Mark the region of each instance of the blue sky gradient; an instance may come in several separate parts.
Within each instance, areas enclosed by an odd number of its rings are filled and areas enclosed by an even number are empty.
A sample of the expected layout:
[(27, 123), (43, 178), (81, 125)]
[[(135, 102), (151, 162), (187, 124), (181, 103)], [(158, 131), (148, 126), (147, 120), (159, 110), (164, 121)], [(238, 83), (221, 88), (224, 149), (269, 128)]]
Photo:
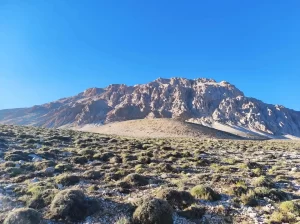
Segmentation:
[(130, 85), (149, 82), (159, 77), (213, 78), (219, 81), (226, 80), (235, 85), (247, 95), (274, 104), (279, 104), (300, 111), (300, 0), (266, 0), (262, 1), (220, 0), (204, 1), (200, 0), (178, 1), (153, 0), (149, 1), (133, 0), (115, 0), (111, 1), (93, 0), (53, 0), (49, 1), (31, 0), (0, 0), (0, 109), (31, 106), (74, 95), (90, 87), (104, 87), (112, 83), (124, 83)]

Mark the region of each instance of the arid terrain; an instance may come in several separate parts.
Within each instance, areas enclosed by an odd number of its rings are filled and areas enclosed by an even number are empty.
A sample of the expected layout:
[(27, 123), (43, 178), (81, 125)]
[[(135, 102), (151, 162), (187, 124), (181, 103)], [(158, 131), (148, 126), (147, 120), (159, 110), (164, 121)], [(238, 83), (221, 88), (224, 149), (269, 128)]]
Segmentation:
[[(78, 128), (78, 130), (103, 134), (122, 136), (132, 137), (151, 138), (168, 138), (172, 137), (199, 138), (205, 138), (228, 139), (241, 139), (240, 136), (221, 131), (198, 124), (190, 123), (178, 120), (172, 119), (162, 119), (150, 119), (132, 120), (120, 122), (111, 123), (104, 125), (96, 126), (98, 125), (86, 125), (82, 127)], [(259, 138), (259, 136), (247, 136), (250, 138)]]
[(67, 223), (135, 224), (208, 223), (300, 223), (300, 215), (300, 141), (277, 140), (257, 141), (202, 138), (183, 138), (173, 137), (153, 138), (121, 137), (80, 131), (1, 125), (0, 130), (0, 221), (6, 224)]

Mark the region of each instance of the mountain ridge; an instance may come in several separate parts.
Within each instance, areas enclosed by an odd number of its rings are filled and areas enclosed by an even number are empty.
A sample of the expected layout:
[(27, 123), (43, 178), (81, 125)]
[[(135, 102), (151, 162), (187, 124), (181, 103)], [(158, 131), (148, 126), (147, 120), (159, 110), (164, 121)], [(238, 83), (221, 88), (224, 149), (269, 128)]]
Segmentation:
[(74, 96), (62, 98), (52, 102), (27, 108), (8, 109), (0, 110), (0, 123), (10, 124), (40, 126), (51, 128), (56, 128), (64, 126), (79, 126), (94, 123), (99, 123), (104, 124), (119, 121), (150, 118), (175, 118), (209, 126), (216, 122), (223, 124), (236, 126), (251, 129), (272, 135), (289, 135), (300, 136), (300, 112), (277, 105), (267, 104), (257, 99), (250, 97), (246, 97), (243, 92), (233, 85), (225, 81), (217, 82), (213, 79), (199, 78), (194, 80), (182, 78), (171, 78), (169, 79), (159, 78), (149, 83), (130, 86), (123, 84), (112, 84), (104, 88), (89, 88), (82, 92)]

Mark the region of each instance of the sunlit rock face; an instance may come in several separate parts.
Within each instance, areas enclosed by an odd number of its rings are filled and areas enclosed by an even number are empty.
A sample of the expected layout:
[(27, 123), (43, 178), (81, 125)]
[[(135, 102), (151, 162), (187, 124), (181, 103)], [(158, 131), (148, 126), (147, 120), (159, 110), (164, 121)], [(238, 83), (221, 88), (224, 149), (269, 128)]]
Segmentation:
[(160, 78), (147, 84), (128, 86), (121, 84), (114, 84), (104, 88), (90, 88), (75, 96), (61, 99), (57, 101), (38, 106), (27, 108), (4, 110), (0, 110), (0, 122), (7, 124), (29, 125), (55, 128), (67, 126), (75, 126), (93, 123), (101, 124), (118, 121), (148, 118), (175, 118), (185, 120), (192, 120), (196, 122), (207, 124), (216, 122), (244, 127), (274, 135), (279, 135), (288, 134), (296, 136), (300, 136), (300, 112), (285, 108), (282, 106), (266, 104), (256, 99), (247, 97), (238, 89), (233, 85), (225, 81), (217, 82), (212, 79), (201, 78), (193, 80), (182, 78), (178, 78), (164, 79)]

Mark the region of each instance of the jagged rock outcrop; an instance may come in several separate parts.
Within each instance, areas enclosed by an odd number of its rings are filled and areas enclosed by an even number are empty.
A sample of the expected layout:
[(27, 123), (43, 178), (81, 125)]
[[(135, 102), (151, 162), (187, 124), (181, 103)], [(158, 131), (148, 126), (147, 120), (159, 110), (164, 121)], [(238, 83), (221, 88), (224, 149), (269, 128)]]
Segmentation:
[(285, 108), (282, 106), (266, 104), (258, 100), (244, 96), (242, 92), (233, 85), (224, 81), (218, 83), (215, 80), (202, 78), (193, 80), (178, 78), (164, 79), (160, 78), (147, 84), (129, 86), (116, 84), (103, 88), (91, 88), (73, 97), (64, 98), (57, 101), (38, 106), (28, 108), (4, 110), (0, 110), (0, 123), (40, 126), (47, 127), (77, 126), (92, 123), (107, 123), (127, 120), (149, 118), (175, 118), (183, 120), (192, 120), (204, 124), (216, 122), (244, 127), (274, 135), (279, 135), (288, 134), (296, 136), (300, 136), (300, 112)]

